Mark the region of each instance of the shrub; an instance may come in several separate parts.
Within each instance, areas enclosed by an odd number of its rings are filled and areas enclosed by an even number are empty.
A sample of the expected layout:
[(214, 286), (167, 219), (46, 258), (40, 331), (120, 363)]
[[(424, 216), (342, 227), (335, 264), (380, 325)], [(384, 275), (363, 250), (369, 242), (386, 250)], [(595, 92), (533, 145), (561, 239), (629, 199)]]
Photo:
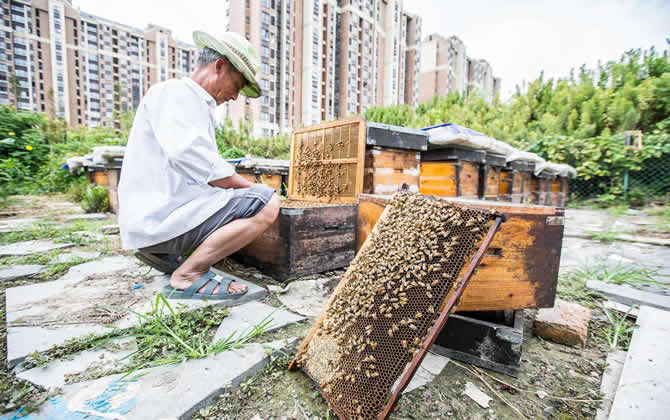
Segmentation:
[(82, 198), (81, 205), (84, 211), (87, 213), (105, 212), (110, 209), (110, 203), (107, 189), (105, 187), (98, 185), (89, 185), (85, 193)]

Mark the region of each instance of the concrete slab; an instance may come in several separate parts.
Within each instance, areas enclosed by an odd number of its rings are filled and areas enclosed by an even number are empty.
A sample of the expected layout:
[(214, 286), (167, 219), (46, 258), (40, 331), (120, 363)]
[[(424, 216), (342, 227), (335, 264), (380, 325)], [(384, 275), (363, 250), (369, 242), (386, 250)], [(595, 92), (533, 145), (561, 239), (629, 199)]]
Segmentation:
[(670, 382), (666, 379), (670, 373), (670, 342), (666, 339), (670, 334), (670, 312), (657, 309), (642, 305), (637, 322), (639, 326), (634, 332), (609, 417), (611, 420), (638, 419), (666, 419), (670, 410)]
[(633, 308), (629, 306), (610, 300), (606, 300), (601, 305), (607, 309), (614, 310), (620, 312), (624, 314), (628, 313), (628, 317), (633, 319), (637, 317), (639, 313), (639, 309)]
[(0, 266), (0, 282), (3, 282), (17, 280), (41, 273), (45, 270), (46, 266), (40, 265), (14, 265), (12, 266)]
[(84, 251), (74, 251), (72, 252), (64, 253), (60, 254), (55, 258), (48, 263), (50, 264), (69, 263), (74, 262), (80, 259), (89, 260), (99, 258), (102, 253), (95, 251), (88, 252)]
[(91, 213), (87, 214), (78, 214), (65, 216), (65, 221), (88, 220), (102, 220), (107, 219), (110, 217), (108, 214), (102, 213)]
[(175, 365), (169, 365), (141, 371), (132, 380), (120, 381), (121, 375), (115, 375), (92, 381), (79, 383), (65, 386), (62, 393), (43, 404), (39, 412), (30, 415), (25, 419), (84, 418), (114, 418), (127, 420), (142, 419), (165, 419), (190, 418), (195, 412), (221, 394), (237, 386), (243, 381), (263, 369), (268, 362), (272, 353), (277, 353), (286, 346), (294, 344), (298, 340), (294, 338), (265, 344), (252, 344), (235, 351), (225, 352), (208, 358), (191, 360)]
[(310, 280), (293, 281), (277, 296), (281, 303), (293, 311), (306, 316), (314, 317), (318, 316), (325, 307), (332, 291), (329, 285), (332, 279), (326, 278)]
[[(164, 275), (148, 277), (144, 276), (145, 270), (139, 267), (137, 260), (131, 257), (113, 256), (75, 266), (60, 280), (6, 289), (7, 323), (7, 357), (10, 365), (16, 364), (34, 351), (44, 351), (67, 340), (89, 334), (100, 334), (108, 331), (108, 327), (127, 328), (138, 324), (140, 320), (127, 309), (142, 313), (150, 311), (157, 295), (169, 281), (169, 276)], [(267, 290), (239, 279), (240, 283), (246, 284), (250, 289), (243, 297), (232, 301), (170, 299), (170, 305), (181, 310), (189, 310), (210, 305), (219, 306), (234, 306), (253, 300), (261, 300), (266, 296)]]
[[(665, 246), (670, 246), (670, 239), (661, 238), (652, 236), (644, 236), (637, 234), (619, 233), (616, 238), (617, 241), (621, 241), (639, 243), (654, 245)], [(591, 235), (590, 235), (581, 231), (579, 232), (570, 232), (563, 235), (566, 237), (571, 237), (585, 239), (591, 239)]]
[(30, 255), (36, 253), (41, 253), (57, 249), (63, 249), (73, 247), (73, 244), (56, 243), (56, 242), (45, 240), (33, 240), (29, 241), (21, 242), (0, 246), (0, 257), (11, 256), (21, 256)]
[(102, 233), (85, 231), (77, 231), (72, 233), (74, 236), (87, 240), (95, 242), (101, 242), (107, 239)]
[(431, 382), (436, 376), (440, 374), (449, 361), (451, 359), (429, 351), (426, 355), (424, 359), (412, 378), (412, 379), (403, 392), (404, 393), (411, 392), (411, 391)]
[(18, 218), (16, 219), (6, 219), (0, 220), (0, 232), (4, 232), (21, 231), (28, 227), (33, 227), (31, 226), (40, 220), (37, 218)]
[(267, 318), (273, 320), (266, 332), (273, 330), (301, 321), (306, 318), (260, 302), (249, 302), (232, 309), (230, 315), (223, 320), (216, 333), (214, 339), (216, 341), (228, 338), (232, 334), (237, 335), (249, 330)]
[(603, 400), (596, 414), (596, 420), (607, 420), (608, 418), (620, 379), (627, 353), (626, 351), (620, 350), (608, 353), (606, 361), (607, 366), (604, 371), (601, 384), (600, 391), (603, 396)]
[(17, 376), (48, 389), (52, 389), (63, 386), (74, 379), (90, 377), (95, 374), (122, 367), (130, 363), (130, 359), (121, 360), (136, 350), (137, 346), (134, 337), (109, 341), (116, 346), (97, 350), (85, 351), (75, 355), (70, 360), (57, 360), (43, 367), (37, 367), (17, 373)]
[(591, 280), (586, 283), (586, 288), (596, 291), (605, 296), (622, 304), (630, 306), (633, 305), (644, 305), (665, 310), (670, 310), (670, 296), (665, 296), (640, 290), (624, 285), (615, 285), (595, 280)]
[(481, 407), (484, 408), (489, 408), (489, 403), (493, 399), (483, 392), (475, 385), (470, 382), (466, 382), (464, 394), (469, 397)]

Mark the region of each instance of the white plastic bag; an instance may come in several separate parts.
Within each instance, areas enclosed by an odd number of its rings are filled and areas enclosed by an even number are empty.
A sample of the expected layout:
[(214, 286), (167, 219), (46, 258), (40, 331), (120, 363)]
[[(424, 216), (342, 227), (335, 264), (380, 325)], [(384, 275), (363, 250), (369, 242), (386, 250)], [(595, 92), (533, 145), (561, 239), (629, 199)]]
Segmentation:
[(94, 164), (104, 164), (110, 161), (115, 158), (123, 158), (125, 151), (125, 146), (98, 146), (93, 148), (93, 156), (92, 154)]

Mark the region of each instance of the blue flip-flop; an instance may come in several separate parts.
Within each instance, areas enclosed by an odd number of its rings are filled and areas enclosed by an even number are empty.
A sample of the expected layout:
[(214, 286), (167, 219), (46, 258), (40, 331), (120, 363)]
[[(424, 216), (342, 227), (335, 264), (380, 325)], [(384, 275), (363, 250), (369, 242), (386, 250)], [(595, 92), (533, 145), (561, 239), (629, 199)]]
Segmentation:
[(186, 258), (182, 258), (182, 262), (177, 260), (182, 256), (178, 254), (156, 254), (144, 251), (137, 251), (134, 256), (144, 263), (164, 273), (169, 274), (173, 273), (181, 264)]
[[(192, 284), (186, 290), (175, 289), (168, 283), (164, 288), (165, 293), (167, 298), (178, 299), (194, 299), (223, 300), (236, 299), (247, 293), (248, 288), (243, 291), (235, 293), (228, 293), (229, 284), (236, 279), (230, 275), (222, 274), (218, 274), (210, 270)], [(203, 293), (196, 292), (206, 285), (207, 285)], [(220, 286), (218, 292), (213, 294), (216, 286)]]

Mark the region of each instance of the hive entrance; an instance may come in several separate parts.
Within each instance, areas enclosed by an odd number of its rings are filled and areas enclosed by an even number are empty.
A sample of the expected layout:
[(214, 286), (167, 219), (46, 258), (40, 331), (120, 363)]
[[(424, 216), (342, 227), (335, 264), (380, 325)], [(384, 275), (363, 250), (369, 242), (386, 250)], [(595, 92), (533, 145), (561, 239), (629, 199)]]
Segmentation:
[[(413, 363), (400, 385), (411, 377), (425, 353), (426, 343), (434, 341), (436, 332), (431, 331), (436, 323), (446, 321), (446, 316), (440, 317), (442, 311), (448, 312), (462, 291), (463, 279), (467, 281), (479, 259), (473, 257), (479, 246), (478, 258), (491, 241), (492, 232), (481, 247), (482, 238), (489, 232), (496, 214), (489, 211), (463, 207), (407, 192), (396, 194), (355, 258), (326, 307), (300, 348), (291, 367), (301, 367), (318, 385), (334, 411), (342, 418), (374, 418), (387, 416), (397, 397), (394, 385), (409, 363)], [(465, 271), (464, 265), (473, 262)]]

